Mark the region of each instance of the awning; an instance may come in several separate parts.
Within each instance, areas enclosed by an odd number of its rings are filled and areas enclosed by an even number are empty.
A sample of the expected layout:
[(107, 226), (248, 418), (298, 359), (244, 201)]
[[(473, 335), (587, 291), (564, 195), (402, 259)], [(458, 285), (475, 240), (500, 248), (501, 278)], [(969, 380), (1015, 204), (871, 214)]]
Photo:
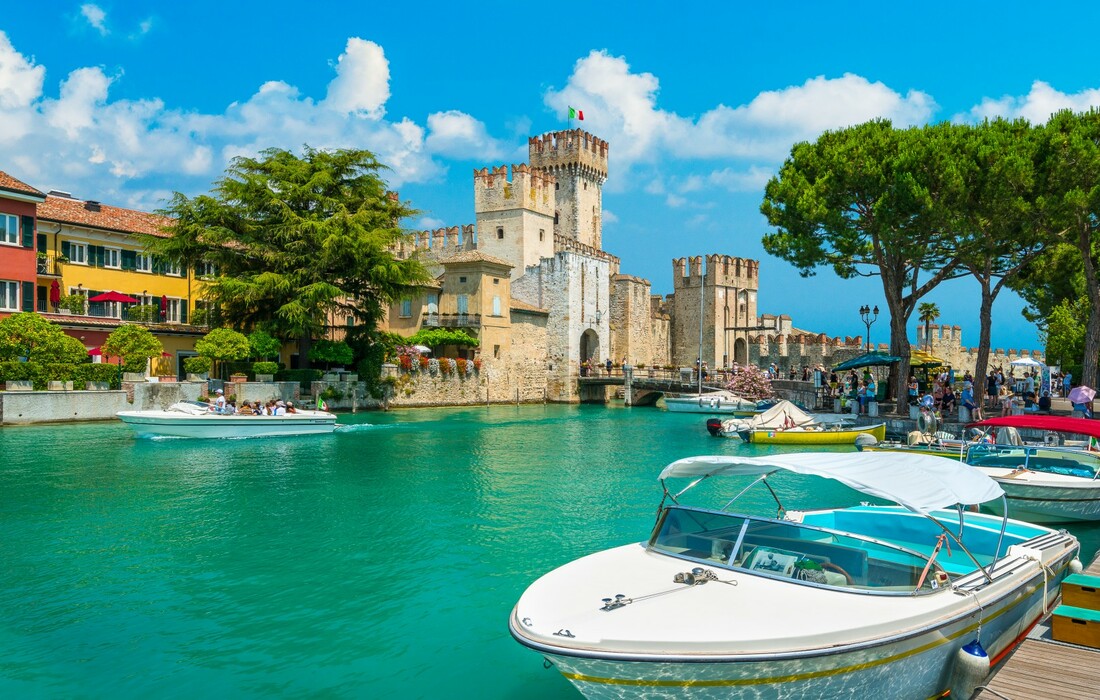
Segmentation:
[(671, 477), (699, 477), (767, 474), (779, 470), (822, 477), (838, 481), (867, 495), (892, 501), (914, 512), (925, 514), (941, 508), (982, 503), (1001, 497), (1004, 491), (995, 481), (979, 470), (961, 462), (928, 455), (881, 452), (867, 453), (808, 453), (804, 452), (757, 458), (730, 456), (699, 456), (679, 460), (667, 466), (660, 475), (661, 480)]
[(139, 300), (116, 291), (110, 291), (90, 297), (87, 301), (91, 302), (108, 302), (131, 303), (137, 303)]
[(1018, 415), (994, 417), (973, 423), (967, 427), (1004, 427), (1025, 428), (1077, 434), (1100, 438), (1100, 421), (1066, 416), (1031, 415), (1023, 414)]
[(890, 355), (882, 351), (874, 351), (846, 361), (834, 367), (834, 371), (843, 371), (871, 366), (887, 366), (899, 362), (901, 358), (897, 356)]

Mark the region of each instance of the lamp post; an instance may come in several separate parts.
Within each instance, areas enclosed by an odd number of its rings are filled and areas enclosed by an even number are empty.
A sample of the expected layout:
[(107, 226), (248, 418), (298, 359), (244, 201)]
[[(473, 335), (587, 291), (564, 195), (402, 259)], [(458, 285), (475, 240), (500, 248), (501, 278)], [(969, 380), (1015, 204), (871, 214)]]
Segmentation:
[(872, 309), (866, 305), (862, 305), (859, 311), (862, 320), (865, 324), (866, 328), (866, 346), (867, 352), (871, 352), (870, 331), (870, 327), (877, 319), (879, 312), (877, 305)]

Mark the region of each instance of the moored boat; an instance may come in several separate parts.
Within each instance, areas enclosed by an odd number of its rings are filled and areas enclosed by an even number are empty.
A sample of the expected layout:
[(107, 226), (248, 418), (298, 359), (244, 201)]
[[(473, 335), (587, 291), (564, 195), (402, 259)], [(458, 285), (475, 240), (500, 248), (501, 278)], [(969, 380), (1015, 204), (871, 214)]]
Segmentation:
[(335, 430), (336, 415), (322, 411), (303, 411), (279, 416), (223, 415), (211, 411), (208, 405), (197, 402), (179, 402), (164, 410), (124, 411), (116, 413), (117, 417), (132, 428), (138, 437), (231, 438), (243, 438), (329, 434)]
[(862, 426), (855, 425), (852, 417), (835, 415), (819, 416), (806, 413), (789, 401), (780, 401), (768, 410), (748, 420), (734, 418), (723, 420), (713, 419), (707, 420), (707, 431), (717, 437), (740, 437), (743, 441), (764, 444), (817, 445), (838, 444), (853, 445), (860, 434), (869, 434), (879, 441), (885, 438), (886, 428), (884, 423)]
[(742, 416), (752, 416), (762, 411), (757, 402), (746, 399), (724, 390), (710, 392), (676, 396), (665, 396), (663, 400), (668, 411), (682, 413), (724, 414)]
[[(1001, 498), (1001, 487), (980, 472), (953, 461), (918, 455), (804, 453), (755, 458), (710, 455), (670, 463), (659, 476), (665, 493), (650, 539), (580, 558), (537, 579), (520, 598), (510, 617), (509, 628), (515, 640), (543, 655), (588, 698), (777, 698), (862, 697), (904, 700), (942, 696), (967, 697), (994, 661), (1008, 653), (1057, 598), (1057, 588), (1080, 549), (1076, 539), (1064, 532), (988, 514), (965, 512), (961, 505)], [(832, 478), (873, 497), (895, 501), (899, 506), (858, 506), (800, 512), (785, 510), (769, 480), (780, 472)], [(776, 498), (780, 514), (773, 518), (727, 511), (749, 488), (737, 483), (718, 509), (685, 505), (681, 500), (690, 489), (715, 477), (756, 477)], [(692, 479), (681, 491), (670, 490), (669, 480)]]

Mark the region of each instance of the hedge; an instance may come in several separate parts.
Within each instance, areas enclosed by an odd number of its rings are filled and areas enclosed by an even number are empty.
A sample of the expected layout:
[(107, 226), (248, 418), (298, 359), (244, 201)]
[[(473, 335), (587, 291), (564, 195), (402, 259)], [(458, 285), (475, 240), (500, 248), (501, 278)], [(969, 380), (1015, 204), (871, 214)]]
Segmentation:
[(297, 381), (302, 389), (311, 390), (311, 382), (320, 380), (323, 374), (322, 370), (312, 369), (283, 369), (275, 373), (275, 381)]
[(59, 363), (13, 362), (0, 362), (0, 382), (31, 380), (34, 390), (46, 390), (50, 381), (72, 381), (75, 389), (84, 389), (87, 381), (109, 382), (112, 389), (120, 389), (120, 375), (118, 365), (83, 363), (79, 364)]

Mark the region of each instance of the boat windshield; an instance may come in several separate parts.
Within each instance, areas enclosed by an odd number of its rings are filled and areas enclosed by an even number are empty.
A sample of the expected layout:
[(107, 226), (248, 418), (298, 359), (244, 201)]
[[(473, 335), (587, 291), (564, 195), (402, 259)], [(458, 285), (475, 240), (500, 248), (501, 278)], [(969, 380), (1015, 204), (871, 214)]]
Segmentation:
[(932, 591), (949, 581), (947, 573), (935, 562), (930, 566), (926, 557), (903, 548), (869, 538), (851, 535), (798, 523), (672, 506), (666, 509), (648, 544), (650, 550), (699, 561), (707, 565), (747, 571), (766, 576), (783, 578), (803, 583), (886, 593), (911, 593), (917, 590)]
[(1024, 446), (977, 444), (970, 447), (965, 461), (974, 466), (997, 467), (1012, 469), (1023, 468), (1032, 471), (1094, 479), (1100, 474), (1100, 454), (1066, 448), (1039, 446)]

